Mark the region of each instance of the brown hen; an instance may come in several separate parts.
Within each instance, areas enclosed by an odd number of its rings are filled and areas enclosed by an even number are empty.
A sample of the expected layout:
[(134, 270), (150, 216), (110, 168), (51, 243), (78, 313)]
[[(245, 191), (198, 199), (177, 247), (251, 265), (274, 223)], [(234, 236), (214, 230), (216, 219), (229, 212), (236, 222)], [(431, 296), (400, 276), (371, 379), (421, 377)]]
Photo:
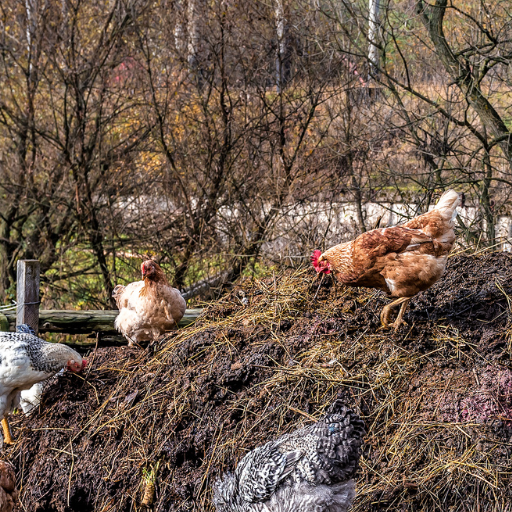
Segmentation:
[(0, 512), (12, 512), (15, 508), (18, 493), (15, 487), (16, 480), (13, 466), (8, 462), (0, 461)]
[[(390, 296), (398, 299), (383, 308), (380, 318), (383, 327), (394, 327), (396, 331), (404, 321), (403, 316), (408, 303), (414, 295), (431, 287), (444, 273), (448, 255), (452, 248), (455, 240), (454, 225), (458, 206), (463, 206), (464, 195), (448, 189), (442, 196), (433, 210), (398, 226), (376, 229), (362, 234), (352, 241), (334, 246), (323, 253), (315, 251), (311, 258), (317, 273), (333, 273), (340, 282), (349, 286), (376, 288), (384, 291)], [(401, 304), (396, 322), (390, 323), (391, 310)]]

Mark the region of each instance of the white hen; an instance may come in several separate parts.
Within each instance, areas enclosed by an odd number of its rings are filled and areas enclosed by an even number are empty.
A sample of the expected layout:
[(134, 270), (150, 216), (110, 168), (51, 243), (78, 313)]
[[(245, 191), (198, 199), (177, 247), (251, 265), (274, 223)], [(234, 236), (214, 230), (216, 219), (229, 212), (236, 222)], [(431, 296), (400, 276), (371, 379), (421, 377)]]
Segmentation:
[(146, 260), (141, 266), (143, 280), (131, 283), (126, 286), (119, 285), (114, 288), (113, 295), (120, 311), (115, 321), (115, 326), (128, 340), (128, 345), (146, 341), (153, 341), (167, 331), (176, 329), (186, 310), (186, 302), (178, 290), (170, 286), (165, 275), (159, 265), (151, 260)]

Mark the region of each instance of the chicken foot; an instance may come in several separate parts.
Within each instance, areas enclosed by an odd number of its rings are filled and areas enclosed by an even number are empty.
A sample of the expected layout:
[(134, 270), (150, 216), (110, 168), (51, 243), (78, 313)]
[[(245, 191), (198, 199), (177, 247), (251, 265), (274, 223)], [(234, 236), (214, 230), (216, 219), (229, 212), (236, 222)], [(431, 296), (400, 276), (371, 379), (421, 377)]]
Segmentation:
[(14, 444), (14, 442), (11, 435), (10, 426), (8, 422), (7, 418), (5, 418), (1, 420), (1, 421), (3, 432), (4, 443), (9, 445)]
[[(386, 328), (394, 328), (396, 332), (399, 328), (401, 324), (407, 325), (403, 318), (406, 309), (411, 297), (402, 297), (385, 306), (382, 311), (380, 317), (382, 326)], [(393, 323), (389, 323), (391, 312), (392, 309), (396, 308), (400, 303), (401, 305), (398, 315), (396, 319)]]

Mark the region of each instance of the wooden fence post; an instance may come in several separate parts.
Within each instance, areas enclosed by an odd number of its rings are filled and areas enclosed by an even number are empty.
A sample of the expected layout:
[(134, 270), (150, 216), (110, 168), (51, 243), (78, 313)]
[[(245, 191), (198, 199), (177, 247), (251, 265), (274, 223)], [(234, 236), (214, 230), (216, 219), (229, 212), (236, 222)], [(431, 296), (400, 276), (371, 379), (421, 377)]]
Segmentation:
[(17, 306), (16, 325), (26, 324), (32, 328), (37, 334), (39, 323), (39, 298), (40, 276), (40, 265), (38, 260), (18, 260), (17, 265)]
[(0, 313), (0, 332), (8, 332), (9, 330), (9, 322), (7, 317), (1, 312)]

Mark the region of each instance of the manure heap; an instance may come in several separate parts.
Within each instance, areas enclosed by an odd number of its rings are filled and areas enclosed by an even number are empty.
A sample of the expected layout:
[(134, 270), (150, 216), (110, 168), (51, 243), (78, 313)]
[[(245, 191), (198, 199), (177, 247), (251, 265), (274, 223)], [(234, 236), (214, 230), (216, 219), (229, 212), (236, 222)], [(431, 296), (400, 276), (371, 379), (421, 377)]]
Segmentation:
[(139, 511), (150, 480), (155, 486), (154, 511), (211, 511), (211, 484), (252, 448), (318, 419), (339, 394), (362, 414), (368, 432), (357, 479), (356, 511), (464, 511), (509, 510), (512, 497), (512, 341), (512, 257), (501, 252), (479, 256), (455, 256), (450, 258), (446, 274), (435, 286), (413, 299), (405, 319), (409, 325), (396, 333), (380, 329), (379, 312), (388, 300), (380, 291), (344, 288), (334, 284), (332, 278), (317, 279), (311, 269), (276, 272), (255, 282), (242, 281), (229, 294), (208, 308), (196, 324), (171, 335), (164, 341), (145, 350), (122, 348), (100, 349), (90, 357), (90, 369), (85, 380), (67, 374), (46, 387), (40, 416), (14, 420), (16, 445), (6, 453), (17, 469), (23, 511)]

